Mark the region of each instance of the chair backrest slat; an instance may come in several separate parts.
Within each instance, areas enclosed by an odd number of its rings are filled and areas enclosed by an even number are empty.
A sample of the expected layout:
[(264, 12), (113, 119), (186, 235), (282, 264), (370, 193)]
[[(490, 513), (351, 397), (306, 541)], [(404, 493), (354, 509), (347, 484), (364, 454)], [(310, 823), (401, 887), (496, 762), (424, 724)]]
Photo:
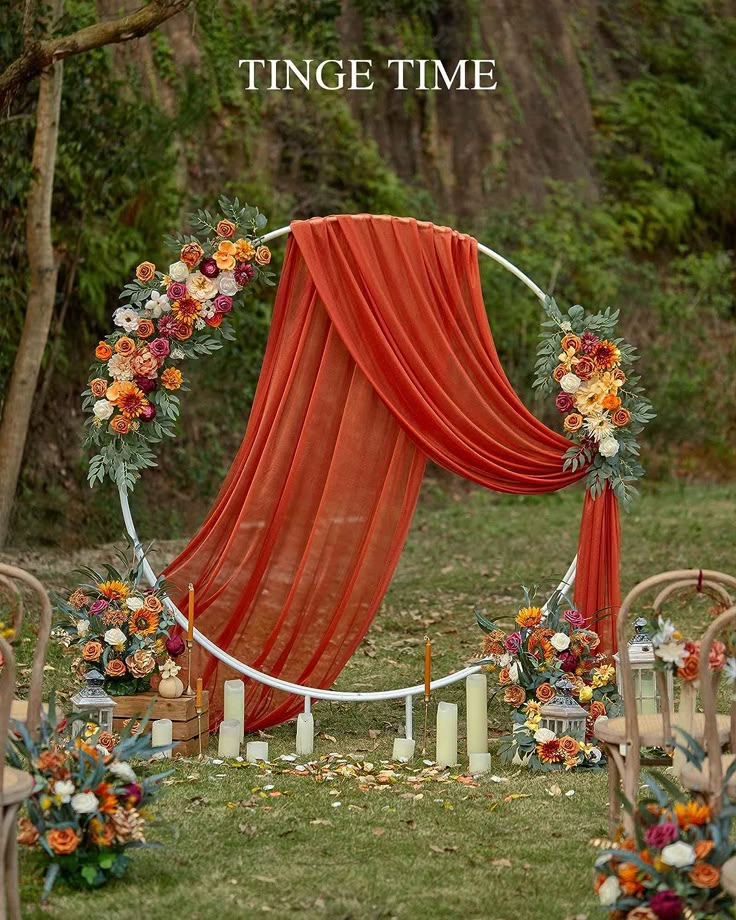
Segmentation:
[(10, 723), (10, 712), (15, 691), (16, 669), (15, 657), (11, 645), (0, 635), (0, 654), (2, 654), (3, 663), (0, 672), (0, 808), (3, 803), (3, 794), (4, 770)]

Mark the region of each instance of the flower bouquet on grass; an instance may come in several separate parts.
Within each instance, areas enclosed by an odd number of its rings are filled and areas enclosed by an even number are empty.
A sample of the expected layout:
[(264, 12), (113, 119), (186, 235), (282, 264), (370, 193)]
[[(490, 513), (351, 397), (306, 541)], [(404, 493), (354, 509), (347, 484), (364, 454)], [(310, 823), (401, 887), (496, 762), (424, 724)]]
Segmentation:
[[(63, 626), (65, 644), (80, 655), (72, 661), (72, 670), (80, 677), (92, 666), (104, 674), (106, 691), (112, 695), (128, 695), (148, 690), (157, 664), (184, 651), (180, 637), (169, 635), (176, 620), (162, 601), (166, 593), (163, 580), (159, 579), (154, 588), (142, 587), (142, 560), (133, 564), (124, 573), (107, 564), (103, 574), (90, 568), (82, 568), (78, 571), (86, 580), (66, 598), (55, 598), (55, 608), (68, 620)], [(121, 555), (124, 564), (129, 565), (128, 559)]]
[[(596, 860), (595, 888), (601, 904), (615, 920), (698, 920), (734, 916), (736, 885), (736, 846), (732, 838), (733, 804), (725, 793), (728, 781), (736, 768), (734, 763), (724, 778), (724, 806), (719, 815), (714, 815), (707, 803), (682, 790), (665, 775), (644, 776), (649, 793), (639, 800), (634, 837), (625, 837)], [(680, 732), (687, 740), (687, 746), (677, 745), (693, 763), (701, 768), (705, 757), (703, 749), (686, 732)]]
[[(515, 618), (516, 629), (509, 634), (477, 611), (476, 620), (485, 634), (482, 650), (486, 670), (492, 673), (503, 693), (504, 702), (511, 708), (512, 734), (501, 739), (500, 752), (503, 762), (520, 761), (535, 770), (549, 771), (579, 767), (590, 768), (600, 766), (603, 759), (601, 750), (592, 743), (594, 722), (598, 717), (619, 715), (622, 710), (621, 699), (616, 689), (615, 668), (596, 652), (600, 642), (599, 636), (587, 627), (582, 615), (569, 604), (561, 592), (556, 591), (548, 601), (546, 611), (533, 604), (534, 596), (525, 588), (525, 603)], [(572, 694), (587, 713), (585, 743), (568, 736), (558, 738), (551, 730), (541, 727), (541, 707), (555, 697), (557, 683), (566, 680), (572, 684)]]
[(31, 737), (22, 723), (15, 722), (9, 743), (8, 759), (11, 765), (32, 774), (35, 780), (34, 791), (25, 804), (27, 815), (20, 818), (18, 829), (18, 843), (38, 850), (47, 866), (43, 895), (46, 900), (58, 876), (74, 886), (98, 888), (112, 878), (122, 877), (128, 866), (130, 849), (147, 845), (146, 830), (151, 818), (147, 805), (160, 791), (161, 782), (171, 771), (148, 777), (139, 776), (128, 761), (135, 759), (148, 759), (152, 753), (150, 734), (131, 735), (126, 729), (112, 752), (99, 742), (99, 731), (93, 727), (88, 735), (70, 741), (61, 736), (56, 727), (55, 703), (52, 697), (47, 718), (43, 718), (38, 741)]

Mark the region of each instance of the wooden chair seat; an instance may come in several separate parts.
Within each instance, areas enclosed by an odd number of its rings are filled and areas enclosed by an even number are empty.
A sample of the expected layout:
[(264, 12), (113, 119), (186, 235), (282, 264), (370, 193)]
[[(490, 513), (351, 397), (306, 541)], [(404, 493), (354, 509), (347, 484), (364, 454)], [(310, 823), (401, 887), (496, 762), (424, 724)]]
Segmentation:
[[(640, 745), (644, 747), (665, 748), (671, 746), (672, 739), (664, 736), (662, 715), (656, 714), (640, 715), (638, 717)], [(595, 725), (594, 734), (597, 739), (605, 743), (615, 745), (625, 744), (626, 738), (625, 717), (620, 717), (601, 721)], [(717, 723), (719, 739), (722, 747), (728, 742), (730, 735), (730, 715), (721, 714), (717, 716)], [(692, 729), (688, 733), (698, 741), (702, 743), (705, 737), (705, 718), (703, 713), (695, 713)], [(672, 725), (675, 740), (684, 743), (684, 737), (677, 732), (677, 720)]]
[(15, 805), (21, 802), (31, 794), (34, 786), (34, 778), (28, 773), (5, 765), (3, 772), (3, 781), (2, 794), (0, 798), (3, 807)]
[[(27, 723), (28, 701), (16, 698), (11, 702), (10, 716), (11, 720)], [(48, 714), (48, 704), (42, 702), (41, 707), (42, 712), (46, 715)]]
[[(698, 769), (694, 764), (688, 762), (681, 772), (680, 777), (681, 784), (687, 789), (691, 791), (707, 793), (710, 789), (710, 758), (706, 758), (702, 769)], [(721, 756), (722, 773), (724, 777), (736, 757), (736, 754), (726, 754)], [(727, 787), (729, 794), (736, 795), (736, 774), (729, 779)]]

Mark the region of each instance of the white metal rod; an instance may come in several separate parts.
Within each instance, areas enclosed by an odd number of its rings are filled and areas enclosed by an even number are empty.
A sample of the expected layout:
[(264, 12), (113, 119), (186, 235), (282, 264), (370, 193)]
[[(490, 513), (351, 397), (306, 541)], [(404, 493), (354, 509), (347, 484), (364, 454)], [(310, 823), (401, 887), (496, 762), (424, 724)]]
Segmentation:
[(405, 703), (405, 737), (409, 740), (413, 740), (413, 698), (410, 694), (406, 696)]

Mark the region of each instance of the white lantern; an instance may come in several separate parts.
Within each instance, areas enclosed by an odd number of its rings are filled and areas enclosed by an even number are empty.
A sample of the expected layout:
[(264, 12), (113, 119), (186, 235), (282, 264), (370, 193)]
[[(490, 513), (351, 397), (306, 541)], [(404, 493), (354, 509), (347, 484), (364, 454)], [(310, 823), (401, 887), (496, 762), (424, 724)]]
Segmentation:
[(79, 717), (72, 723), (72, 736), (76, 737), (85, 734), (88, 723), (95, 723), (101, 731), (113, 734), (113, 712), (116, 702), (103, 690), (104, 677), (99, 671), (92, 669), (85, 674), (85, 684), (71, 699), (74, 714)]
[(540, 726), (554, 732), (557, 737), (569, 736), (581, 743), (585, 742), (587, 712), (572, 696), (573, 685), (567, 678), (563, 678), (555, 684), (556, 695), (550, 702), (542, 706), (540, 712), (541, 717)]
[[(661, 702), (657, 687), (655, 664), (655, 655), (651, 638), (646, 632), (647, 620), (639, 617), (634, 623), (634, 634), (628, 643), (628, 655), (633, 678), (637, 712), (643, 715), (661, 713)], [(613, 655), (617, 670), (617, 682), (619, 694), (624, 697), (623, 677), (620, 666), (620, 655)], [(671, 703), (673, 699), (673, 677), (670, 669), (666, 675), (668, 696)]]

